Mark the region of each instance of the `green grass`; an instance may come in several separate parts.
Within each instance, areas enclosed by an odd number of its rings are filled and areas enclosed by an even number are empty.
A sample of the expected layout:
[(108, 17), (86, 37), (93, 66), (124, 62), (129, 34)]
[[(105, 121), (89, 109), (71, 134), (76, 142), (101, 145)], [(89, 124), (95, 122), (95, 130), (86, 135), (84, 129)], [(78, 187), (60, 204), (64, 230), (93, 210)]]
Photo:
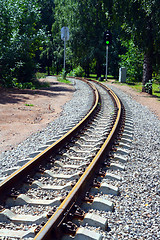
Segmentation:
[[(135, 90), (139, 92), (143, 91), (142, 90), (142, 82), (136, 82), (124, 83), (120, 83), (117, 81), (114, 82), (114, 83), (122, 85), (126, 85), (129, 86)], [(160, 84), (156, 82), (153, 82), (152, 86), (152, 90), (153, 96), (158, 96), (156, 97), (160, 98)]]
[(61, 77), (59, 77), (58, 76), (57, 81), (62, 82), (68, 84), (72, 84), (70, 81)]
[[(97, 77), (97, 75), (95, 74), (91, 74), (90, 73), (89, 78), (94, 79), (98, 78)], [(107, 79), (113, 79), (115, 78), (111, 75), (107, 75)], [(104, 75), (101, 75), (101, 76), (105, 78)]]
[(38, 72), (36, 74), (36, 78), (38, 79), (42, 78), (46, 78), (47, 74), (48, 73), (44, 73)]
[(25, 104), (25, 106), (35, 106), (32, 104)]
[(133, 84), (126, 84), (128, 85), (137, 91), (140, 92), (142, 91), (142, 83), (140, 82)]
[[(153, 82), (152, 87), (152, 95), (155, 96), (159, 97), (160, 99), (160, 84)], [(134, 84), (136, 85), (131, 85), (132, 88), (139, 92), (143, 91), (142, 90), (142, 83), (140, 82), (136, 83)]]
[(153, 90), (153, 95), (154, 95), (160, 98), (160, 84), (155, 83), (154, 82), (152, 86)]
[(90, 73), (89, 78), (96, 78), (98, 76), (95, 74), (91, 74)]

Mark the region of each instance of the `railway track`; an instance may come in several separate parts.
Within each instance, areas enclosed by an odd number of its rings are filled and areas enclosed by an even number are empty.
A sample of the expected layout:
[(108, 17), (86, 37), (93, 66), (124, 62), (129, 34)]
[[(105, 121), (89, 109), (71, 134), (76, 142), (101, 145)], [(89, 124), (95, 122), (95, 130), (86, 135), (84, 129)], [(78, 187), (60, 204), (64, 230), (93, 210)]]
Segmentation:
[(90, 112), (80, 122), (56, 141), (49, 146), (45, 146), (43, 152), (38, 152), (36, 156), (2, 182), (0, 185), (0, 239), (33, 239), (37, 240), (42, 239), (102, 239), (103, 234), (108, 228), (108, 224), (106, 216), (106, 212), (114, 210), (114, 205), (112, 201), (107, 199), (109, 195), (119, 195), (120, 193), (116, 183), (122, 180), (118, 172), (124, 169), (123, 162), (125, 162), (132, 136), (132, 123), (130, 119), (130, 115), (126, 116), (126, 112), (117, 96), (109, 89), (103, 85), (95, 83), (89, 83), (95, 97)]

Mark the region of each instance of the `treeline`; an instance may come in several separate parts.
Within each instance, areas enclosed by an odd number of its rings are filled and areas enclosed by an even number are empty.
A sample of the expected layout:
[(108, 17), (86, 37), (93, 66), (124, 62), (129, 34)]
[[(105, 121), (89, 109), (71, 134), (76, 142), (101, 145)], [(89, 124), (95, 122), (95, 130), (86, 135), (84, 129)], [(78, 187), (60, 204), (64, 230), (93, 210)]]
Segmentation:
[(108, 28), (112, 33), (112, 43), (109, 47), (109, 73), (117, 78), (119, 66), (127, 67), (128, 79), (135, 81), (139, 81), (143, 80), (143, 85), (147, 82), (155, 75), (159, 75), (160, 57), (160, 6), (158, 0), (82, 0), (5, 0), (0, 0), (0, 84), (6, 86), (13, 86), (18, 82), (24, 83), (34, 81), (36, 71), (46, 71), (50, 74), (59, 74), (63, 68), (63, 44), (60, 33), (62, 27), (67, 26), (70, 31), (70, 39), (67, 43), (66, 54), (66, 68), (68, 73), (79, 66), (83, 67), (86, 77), (91, 73), (96, 73), (98, 78), (105, 73), (105, 54), (104, 33)]

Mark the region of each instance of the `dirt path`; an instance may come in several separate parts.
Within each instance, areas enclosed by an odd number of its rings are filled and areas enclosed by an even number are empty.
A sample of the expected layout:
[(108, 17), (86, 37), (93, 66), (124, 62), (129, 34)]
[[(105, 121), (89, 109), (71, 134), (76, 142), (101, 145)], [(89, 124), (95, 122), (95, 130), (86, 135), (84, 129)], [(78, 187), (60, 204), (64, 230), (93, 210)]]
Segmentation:
[(107, 83), (107, 84), (112, 85), (121, 90), (132, 97), (133, 99), (143, 105), (148, 107), (158, 118), (160, 121), (160, 99), (156, 97), (155, 97), (143, 92), (138, 92), (136, 91), (132, 88), (128, 86), (114, 83), (114, 82), (109, 80)]
[(0, 152), (12, 149), (14, 147), (24, 140), (33, 133), (38, 131), (44, 128), (50, 122), (57, 118), (62, 110), (62, 106), (71, 99), (73, 94), (74, 90), (73, 86), (58, 82), (55, 77), (49, 77), (40, 81), (45, 81), (50, 82), (50, 88), (38, 90), (27, 90), (9, 89), (5, 90), (0, 88), (0, 140)]

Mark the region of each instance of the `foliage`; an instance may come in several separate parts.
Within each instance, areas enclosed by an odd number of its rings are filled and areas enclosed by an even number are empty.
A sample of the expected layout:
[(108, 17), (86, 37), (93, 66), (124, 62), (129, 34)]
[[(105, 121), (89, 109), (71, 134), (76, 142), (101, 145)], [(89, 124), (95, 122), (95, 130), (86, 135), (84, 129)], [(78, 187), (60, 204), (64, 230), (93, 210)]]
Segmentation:
[(63, 79), (66, 79), (66, 72), (63, 68), (61, 73), (62, 74), (60, 74)]
[[(110, 0), (106, 1), (100, 0), (86, 0), (82, 1), (78, 0), (0, 0), (0, 84), (6, 86), (10, 86), (23, 87), (29, 83), (34, 81), (36, 71), (44, 72), (47, 70), (49, 75), (56, 72), (58, 74), (62, 71), (63, 66), (64, 43), (61, 39), (60, 31), (63, 26), (68, 26), (70, 31), (70, 39), (66, 44), (66, 71), (75, 76), (89, 76), (90, 73), (96, 73), (97, 78), (105, 74), (106, 50), (103, 37), (105, 30), (110, 29), (112, 33), (112, 43), (109, 47), (109, 52), (108, 73), (118, 78), (118, 68), (122, 65), (126, 67), (129, 81), (138, 81), (143, 78), (143, 85), (151, 79), (153, 71), (158, 80), (160, 60), (160, 27), (160, 5), (158, 0), (151, 1), (149, 0)], [(66, 73), (63, 73), (63, 78), (65, 78)]]
[(35, 106), (32, 104), (25, 104), (25, 106)]
[(62, 67), (63, 57), (63, 51), (57, 50), (59, 42), (59, 48), (63, 49), (63, 42), (60, 38), (60, 29), (64, 26), (68, 26), (70, 31), (70, 39), (67, 43), (66, 56), (66, 64), (67, 70), (75, 68), (80, 65), (84, 69), (85, 73), (89, 76), (90, 69), (94, 67), (94, 72), (95, 70), (99, 76), (104, 70), (103, 65), (105, 61), (105, 46), (103, 43), (103, 34), (106, 29), (106, 15), (104, 6), (103, 1), (97, 0), (92, 1), (90, 0), (86, 1), (82, 1), (70, 0), (69, 1), (63, 0), (64, 1), (55, 0), (55, 21), (53, 25), (53, 31), (56, 47), (54, 53), (55, 57), (55, 65), (59, 67), (60, 63)]
[(68, 80), (63, 78), (64, 77), (59, 77), (56, 79), (60, 82), (67, 83), (65, 84), (70, 84), (72, 83)]
[(121, 61), (120, 62), (120, 66), (122, 67), (126, 67), (127, 69), (127, 81), (131, 82), (134, 81), (138, 82), (141, 81), (142, 77), (142, 73), (143, 57), (142, 53), (139, 51), (138, 47), (134, 44), (133, 40), (129, 40), (127, 41), (123, 41), (122, 44), (125, 48), (126, 50), (125, 54), (123, 54), (119, 56)]
[(53, 40), (54, 36), (52, 36), (52, 26), (55, 20), (55, 16), (54, 18), (55, 12), (55, 7), (54, 0), (38, 0), (38, 3), (40, 8), (41, 18), (39, 22), (39, 24), (40, 28), (45, 26), (45, 31), (47, 38), (45, 44), (41, 50), (41, 51), (38, 56), (38, 61), (40, 64), (40, 70), (43, 71), (45, 70), (46, 66), (47, 66), (48, 75), (50, 75), (50, 71), (52, 67), (53, 63), (54, 56), (53, 51), (54, 53), (54, 47)]
[(72, 70), (68, 75), (68, 76), (79, 77), (84, 77), (85, 75), (84, 69), (80, 66), (78, 66), (78, 67)]
[(145, 86), (145, 91), (150, 94), (152, 95), (152, 84), (153, 80), (148, 80), (150, 81), (146, 83)]
[[(154, 80), (152, 83), (152, 95), (157, 97), (160, 98), (160, 84), (158, 83)], [(130, 82), (129, 84), (130, 87), (139, 92), (141, 92), (142, 88), (142, 82), (135, 82), (137, 83), (133, 82)], [(127, 85), (125, 84), (129, 85), (127, 83), (120, 83), (117, 81), (118, 82), (114, 82), (121, 85)]]
[(73, 34), (75, 30), (75, 25), (79, 25), (77, 19), (75, 19), (75, 11), (77, 11), (77, 1), (75, 0), (56, 0), (54, 1), (55, 5), (55, 13), (54, 18), (55, 16), (55, 21), (52, 26), (53, 44), (54, 48), (53, 53), (53, 68), (55, 72), (56, 70), (57, 75), (61, 72), (63, 67), (64, 53), (64, 43), (61, 39), (61, 29), (64, 25), (65, 26), (69, 27), (70, 36), (70, 40), (66, 42), (66, 71), (68, 72), (77, 64), (74, 59), (72, 45), (74, 41)]
[(63, 69), (60, 75), (60, 76), (57, 77), (57, 79), (59, 82), (68, 83), (66, 84), (71, 84), (71, 83), (68, 79), (67, 81), (66, 75), (66, 71), (63, 70), (65, 69)]
[(160, 98), (160, 84), (155, 81), (153, 81), (152, 86), (152, 92), (154, 96), (156, 96)]
[(36, 74), (36, 79), (45, 78), (46, 78), (47, 74), (48, 73), (44, 73), (38, 72)]
[(31, 89), (33, 90), (43, 88), (49, 87), (49, 83), (45, 82), (46, 83), (42, 83), (37, 80), (35, 80), (31, 82), (29, 82), (21, 83), (16, 81), (18, 80), (14, 79), (12, 80), (12, 84), (11, 86), (15, 88), (22, 89)]
[(0, 16), (0, 76), (0, 80), (3, 85), (8, 86), (12, 86), (12, 79), (16, 78), (18, 82), (26, 82), (32, 79), (34, 76), (37, 65), (35, 61), (36, 52), (38, 52), (40, 47), (42, 47), (45, 36), (44, 32), (42, 28), (38, 28), (38, 24), (40, 19), (40, 14), (38, 5), (37, 1), (17, 0), (0, 0), (0, 7), (2, 10)]
[(159, 27), (160, 21), (160, 6), (157, 0), (153, 1), (147, 0), (130, 0), (132, 1), (124, 0), (114, 0), (114, 15), (122, 29), (121, 35), (125, 41), (127, 38), (128, 40), (132, 39), (139, 50), (144, 56), (143, 71), (143, 85), (151, 79), (153, 71), (157, 71), (157, 66), (160, 62), (160, 52), (159, 48), (160, 38), (160, 31)]

